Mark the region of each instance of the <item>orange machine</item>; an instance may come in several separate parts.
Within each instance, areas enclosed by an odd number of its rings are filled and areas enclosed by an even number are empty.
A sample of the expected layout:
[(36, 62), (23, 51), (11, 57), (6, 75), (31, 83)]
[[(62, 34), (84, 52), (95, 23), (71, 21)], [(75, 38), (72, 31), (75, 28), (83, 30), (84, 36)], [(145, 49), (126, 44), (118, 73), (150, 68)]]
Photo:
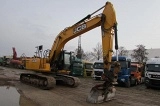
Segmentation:
[(143, 68), (142, 70), (142, 65), (137, 63), (131, 63), (131, 68), (130, 66), (132, 79), (135, 79), (135, 84), (134, 82), (135, 85), (140, 84), (144, 81), (142, 81), (143, 77), (142, 79), (142, 74)]

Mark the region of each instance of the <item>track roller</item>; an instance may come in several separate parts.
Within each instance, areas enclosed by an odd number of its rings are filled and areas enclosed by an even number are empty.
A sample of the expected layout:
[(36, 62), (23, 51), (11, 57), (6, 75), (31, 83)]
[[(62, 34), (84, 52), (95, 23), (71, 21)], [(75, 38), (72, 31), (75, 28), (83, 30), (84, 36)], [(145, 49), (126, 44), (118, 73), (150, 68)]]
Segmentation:
[(61, 84), (66, 85), (70, 87), (75, 87), (79, 86), (80, 82), (80, 79), (76, 77), (66, 75), (62, 75), (58, 74), (60, 75), (56, 75), (55, 80), (56, 78), (56, 83), (59, 84)]
[(55, 87), (56, 83), (56, 81), (54, 77), (42, 75), (31, 74), (27, 73), (22, 73), (20, 76), (20, 80), (21, 82), (32, 86), (37, 87), (41, 89), (53, 89), (51, 88)]

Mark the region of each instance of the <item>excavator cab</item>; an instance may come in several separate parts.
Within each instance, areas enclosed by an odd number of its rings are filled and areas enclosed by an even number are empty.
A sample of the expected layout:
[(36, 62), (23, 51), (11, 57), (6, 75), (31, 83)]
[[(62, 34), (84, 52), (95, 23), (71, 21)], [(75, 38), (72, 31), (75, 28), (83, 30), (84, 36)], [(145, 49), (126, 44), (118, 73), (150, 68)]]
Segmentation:
[(51, 71), (56, 73), (57, 74), (64, 74), (68, 75), (70, 71), (70, 69), (72, 58), (72, 52), (68, 52), (64, 50), (62, 50), (59, 55), (56, 61), (50, 63), (53, 63), (49, 65), (51, 65)]

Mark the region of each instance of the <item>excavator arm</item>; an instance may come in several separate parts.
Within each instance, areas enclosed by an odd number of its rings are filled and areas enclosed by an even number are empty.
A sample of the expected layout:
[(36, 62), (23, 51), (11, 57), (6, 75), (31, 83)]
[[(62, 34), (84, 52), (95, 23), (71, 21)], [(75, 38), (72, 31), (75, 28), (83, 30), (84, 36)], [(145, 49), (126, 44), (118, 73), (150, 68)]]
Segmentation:
[[(49, 74), (49, 76), (44, 75), (28, 74), (24, 74), (22, 73), (20, 77), (20, 81), (24, 83), (30, 84), (34, 86), (39, 87), (43, 89), (49, 89), (54, 87), (55, 81), (57, 85), (59, 82), (68, 85), (72, 87), (75, 87), (79, 85), (80, 81), (77, 77), (70, 76), (57, 73), (59, 71), (64, 71), (70, 69), (67, 67), (71, 64), (70, 63), (64, 64), (64, 59), (65, 57), (63, 49), (66, 43), (74, 38), (83, 34), (97, 27), (101, 26), (102, 36), (103, 57), (104, 63), (104, 70), (106, 74), (109, 70), (110, 70), (112, 53), (113, 52), (112, 47), (113, 49), (113, 42), (114, 34), (116, 39), (115, 38), (116, 43), (115, 45), (116, 49), (118, 49), (117, 40), (117, 23), (116, 18), (115, 11), (112, 4), (108, 1), (104, 6), (99, 9), (91, 14), (90, 14), (75, 24), (71, 26), (66, 28), (58, 34), (55, 40), (49, 53), (49, 57), (48, 55), (43, 57), (37, 57), (26, 60), (27, 61), (25, 65), (27, 69), (42, 72), (47, 72), (44, 74)], [(100, 9), (104, 9), (103, 12), (97, 15), (93, 16), (97, 11), (102, 10)], [(53, 78), (51, 74), (54, 74), (54, 78)], [(94, 35), (90, 37), (94, 37)], [(49, 52), (44, 52), (47, 53)]]
[[(112, 51), (113, 45), (113, 37), (116, 33), (116, 26), (117, 24), (115, 11), (112, 4), (109, 2), (107, 2), (103, 7), (98, 10), (104, 8), (103, 12), (102, 13), (92, 17), (92, 16), (95, 12), (89, 15), (75, 24), (70, 27), (65, 28), (64, 30), (59, 33), (54, 42), (50, 52), (49, 59), (49, 63), (53, 63), (53, 61), (56, 61), (58, 56), (66, 43), (76, 37), (97, 27), (101, 26), (102, 34), (102, 38), (103, 56), (105, 65), (104, 68), (107, 68), (109, 71), (110, 64), (107, 64), (111, 62), (111, 60), (113, 49)], [(94, 37), (94, 35), (90, 37)], [(97, 9), (96, 13), (98, 11)], [(117, 47), (118, 49), (118, 46)]]

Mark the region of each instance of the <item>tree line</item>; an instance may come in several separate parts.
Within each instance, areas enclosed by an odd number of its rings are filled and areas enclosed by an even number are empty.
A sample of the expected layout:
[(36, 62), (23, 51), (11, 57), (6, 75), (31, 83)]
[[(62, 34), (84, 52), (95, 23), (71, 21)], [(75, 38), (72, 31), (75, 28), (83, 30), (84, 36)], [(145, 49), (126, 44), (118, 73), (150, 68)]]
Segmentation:
[[(103, 54), (101, 53), (103, 53), (102, 49), (102, 45), (99, 43), (98, 42), (95, 48), (94, 47), (92, 51), (88, 52), (84, 52), (83, 48), (81, 48), (81, 58), (84, 60), (90, 61), (99, 60), (103, 58)], [(132, 52), (130, 56), (137, 62), (142, 62), (140, 63), (145, 62), (148, 60), (147, 56), (149, 53), (148, 54), (147, 50), (144, 45), (140, 44), (135, 46), (137, 47), (136, 48), (132, 50)], [(120, 46), (118, 50), (118, 56), (128, 56), (128, 52), (129, 52), (125, 47), (121, 46)], [(75, 57), (76, 56), (78, 49), (79, 48), (77, 48), (74, 53)], [(115, 56), (115, 54), (113, 51), (113, 56)]]

